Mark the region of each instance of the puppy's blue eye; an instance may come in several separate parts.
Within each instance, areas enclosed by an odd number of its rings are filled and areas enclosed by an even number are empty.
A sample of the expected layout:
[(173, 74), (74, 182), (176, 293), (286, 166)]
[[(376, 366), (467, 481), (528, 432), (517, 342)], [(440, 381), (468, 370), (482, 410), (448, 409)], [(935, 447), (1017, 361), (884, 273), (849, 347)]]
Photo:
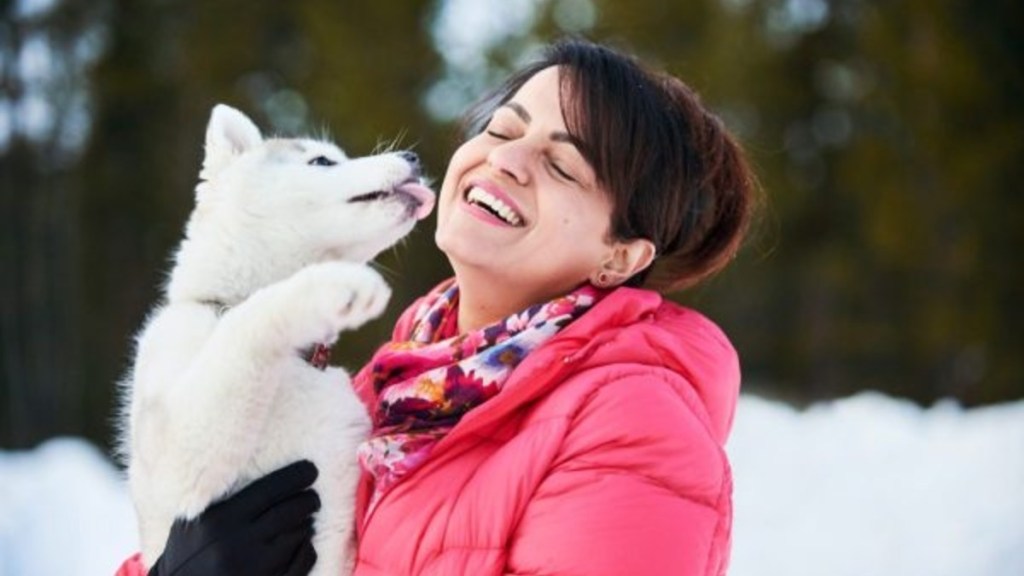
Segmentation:
[(326, 157), (321, 155), (316, 157), (312, 159), (308, 162), (309, 165), (320, 166), (333, 166), (338, 163)]

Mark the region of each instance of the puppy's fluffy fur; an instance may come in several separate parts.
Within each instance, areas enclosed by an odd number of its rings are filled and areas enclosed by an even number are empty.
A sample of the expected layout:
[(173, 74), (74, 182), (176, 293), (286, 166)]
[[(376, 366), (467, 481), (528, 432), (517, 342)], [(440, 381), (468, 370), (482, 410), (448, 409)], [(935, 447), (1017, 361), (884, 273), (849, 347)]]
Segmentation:
[(137, 512), (144, 565), (149, 568), (161, 554), (174, 518), (196, 518), (209, 504), (239, 490), (255, 478), (298, 459), (313, 459), (321, 472), (314, 486), (323, 502), (315, 523), (318, 560), (313, 574), (336, 576), (351, 569), (355, 487), (359, 473), (354, 449), (368, 434), (369, 418), (351, 388), (348, 375), (340, 368), (317, 369), (301, 355), (315, 344), (334, 342), (340, 330), (351, 330), (382, 313), (390, 294), (387, 284), (366, 262), (407, 234), (433, 208), (433, 194), (420, 184), (415, 156), (399, 151), (351, 160), (334, 144), (310, 139), (264, 139), (253, 122), (237, 110), (221, 105), (214, 108), (207, 130), (205, 155), (195, 205), (166, 287), (165, 302), (154, 309), (139, 336), (133, 370), (124, 383), (122, 454), (127, 461), (130, 489)]

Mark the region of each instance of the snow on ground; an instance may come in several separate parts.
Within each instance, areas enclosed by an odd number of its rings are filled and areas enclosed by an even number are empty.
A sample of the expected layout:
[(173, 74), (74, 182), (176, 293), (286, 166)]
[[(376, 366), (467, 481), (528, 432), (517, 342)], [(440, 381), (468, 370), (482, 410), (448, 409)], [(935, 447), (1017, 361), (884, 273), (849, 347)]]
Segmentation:
[(878, 394), (865, 393), (841, 401), (816, 405), (801, 413), (784, 405), (752, 397), (742, 399), (728, 449), (732, 457), (734, 477), (734, 547), (731, 576), (882, 576), (1024, 576), (1024, 402), (964, 411), (950, 401), (925, 410)]
[(53, 575), (112, 576), (120, 562), (137, 547), (137, 539), (134, 534), (134, 514), (120, 474), (103, 454), (91, 444), (79, 439), (61, 438), (48, 441), (30, 452), (0, 452), (0, 576), (30, 576)]
[[(734, 545), (730, 576), (954, 576), (1019, 576), (1024, 574), (1024, 401), (967, 411), (947, 402), (928, 409), (867, 392), (844, 400), (816, 405), (803, 411), (752, 396), (742, 397), (728, 450), (733, 462), (735, 485)], [(80, 439), (54, 439), (29, 452), (0, 452), (0, 576), (51, 574), (112, 575), (120, 561), (136, 549), (131, 508), (119, 473), (97, 449)]]

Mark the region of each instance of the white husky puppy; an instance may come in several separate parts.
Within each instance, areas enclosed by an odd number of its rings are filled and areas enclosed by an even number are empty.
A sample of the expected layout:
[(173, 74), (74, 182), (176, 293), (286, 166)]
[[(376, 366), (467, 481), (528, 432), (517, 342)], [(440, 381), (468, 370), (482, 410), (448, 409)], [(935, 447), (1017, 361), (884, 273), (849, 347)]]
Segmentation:
[(205, 154), (195, 205), (166, 286), (166, 300), (153, 311), (138, 338), (134, 368), (125, 382), (122, 449), (128, 463), (129, 485), (138, 516), (143, 562), (148, 570), (160, 555), (175, 517), (194, 518), (211, 503), (270, 471), (302, 458), (313, 460), (320, 472), (315, 487), (323, 504), (316, 518), (314, 543), (318, 556), (314, 574), (336, 576), (350, 570), (355, 488), (359, 474), (355, 449), (368, 433), (369, 419), (342, 369), (313, 367), (301, 353), (320, 343), (333, 343), (340, 330), (353, 329), (382, 313), (391, 293), (386, 283), (366, 262), (407, 234), (433, 208), (434, 194), (422, 185), (416, 155), (401, 151), (350, 160), (335, 144), (309, 139), (263, 139), (257, 127), (242, 113), (221, 104), (214, 108), (206, 133)]

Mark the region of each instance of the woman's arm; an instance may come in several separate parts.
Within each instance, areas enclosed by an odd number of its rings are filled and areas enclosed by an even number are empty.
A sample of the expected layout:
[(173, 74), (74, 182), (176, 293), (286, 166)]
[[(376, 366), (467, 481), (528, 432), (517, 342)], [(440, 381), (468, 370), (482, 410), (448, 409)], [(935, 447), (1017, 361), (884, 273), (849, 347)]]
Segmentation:
[(726, 456), (710, 431), (707, 415), (696, 393), (680, 376), (657, 369), (640, 374), (622, 375), (598, 387), (573, 418), (562, 449), (551, 470), (529, 502), (510, 545), (507, 570), (514, 574), (666, 574), (712, 576), (724, 573), (728, 557), (731, 522), (731, 474)]

